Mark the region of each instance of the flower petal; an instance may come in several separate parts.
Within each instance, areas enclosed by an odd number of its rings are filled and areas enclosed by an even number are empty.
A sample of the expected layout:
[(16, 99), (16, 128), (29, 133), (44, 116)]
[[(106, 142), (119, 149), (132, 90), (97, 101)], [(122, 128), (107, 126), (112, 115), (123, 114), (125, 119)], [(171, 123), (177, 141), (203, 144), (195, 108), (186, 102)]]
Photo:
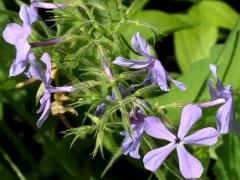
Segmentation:
[(36, 7), (36, 8), (51, 9), (62, 9), (68, 5), (67, 3), (49, 3), (39, 2), (35, 2), (31, 4), (33, 5), (32, 6)]
[(45, 75), (44, 73), (43, 73), (41, 64), (37, 62), (35, 56), (31, 53), (29, 56), (30, 66), (28, 72), (26, 74), (28, 78), (34, 77), (34, 78), (44, 82), (45, 80), (46, 82)]
[(150, 50), (149, 46), (147, 42), (141, 35), (138, 31), (135, 35), (134, 34), (131, 40), (131, 42), (135, 48), (139, 53), (140, 54), (143, 56), (148, 57), (150, 56)]
[(46, 67), (46, 71), (45, 74), (47, 82), (46, 81), (46, 86), (50, 86), (52, 80), (51, 77), (51, 69), (52, 71), (51, 59), (49, 55), (47, 54), (49, 53), (44, 53), (41, 58), (41, 60), (45, 63)]
[(44, 93), (44, 94), (40, 101), (41, 105), (38, 111), (37, 112), (37, 113), (41, 113), (42, 111), (42, 114), (38, 120), (37, 123), (37, 127), (40, 128), (41, 128), (42, 125), (48, 117), (51, 110), (51, 97), (50, 93)]
[(10, 44), (15, 45), (16, 45), (17, 42), (21, 39), (27, 39), (27, 38), (31, 33), (31, 28), (28, 26), (23, 26), (23, 27), (15, 23), (11, 23), (7, 25), (3, 32), (3, 36), (4, 40)]
[(118, 66), (123, 66), (131, 68), (136, 69), (146, 68), (151, 62), (150, 60), (132, 60), (124, 58), (119, 56), (119, 57), (116, 58), (113, 62), (113, 64), (120, 65)]
[(182, 141), (184, 144), (195, 144), (208, 145), (212, 145), (216, 143), (218, 138), (219, 133), (218, 132), (216, 129), (209, 127), (207, 128), (205, 128), (200, 130), (189, 136), (185, 137)]
[(216, 115), (217, 124), (217, 128), (219, 132), (220, 133), (225, 134), (229, 132), (231, 125), (232, 122), (234, 118), (234, 108), (233, 99), (231, 98), (229, 98), (226, 103), (219, 108)]
[(22, 5), (21, 6), (19, 14), (21, 20), (25, 23), (29, 25), (30, 25), (37, 20), (38, 13), (37, 12), (36, 8), (32, 6), (28, 7), (24, 4)]
[(151, 69), (150, 71), (151, 73), (152, 82), (153, 84), (157, 84), (159, 85), (161, 90), (165, 91), (169, 91), (169, 88), (167, 82), (167, 76), (166, 72), (164, 68), (159, 60), (155, 59), (154, 65)]
[(218, 78), (217, 73), (218, 69), (217, 65), (213, 64), (209, 64), (210, 69), (216, 81), (217, 85), (217, 90), (220, 91), (224, 90), (224, 87), (220, 80)]
[(50, 87), (50, 93), (66, 92), (70, 92), (69, 93), (76, 91), (76, 90), (77, 89), (72, 86), (64, 86), (60, 87)]
[(16, 44), (16, 49), (17, 53), (16, 58), (13, 63), (10, 69), (9, 76), (14, 76), (18, 75), (24, 71), (26, 67), (28, 57), (30, 50), (30, 45), (23, 39), (19, 40)]
[(176, 136), (171, 133), (165, 126), (162, 122), (161, 120), (156, 117), (153, 116), (149, 116), (145, 118), (144, 125), (144, 129), (147, 134), (151, 136), (159, 139), (163, 139), (169, 141), (174, 142), (176, 138)]
[(179, 162), (179, 167), (182, 174), (186, 179), (190, 179), (199, 178), (201, 176), (203, 172), (203, 168), (201, 162), (190, 154), (184, 147), (182, 144), (178, 144), (180, 145), (177, 145), (177, 151)]
[(130, 136), (126, 131), (121, 132), (120, 134), (124, 136), (126, 136), (125, 137), (122, 143), (122, 148), (123, 154), (127, 155), (129, 153), (131, 157), (138, 159), (140, 158), (139, 151), (140, 143), (144, 132), (143, 125), (144, 124), (132, 124), (131, 126), (132, 132)]
[(181, 140), (186, 135), (188, 131), (193, 125), (202, 115), (202, 111), (200, 107), (196, 105), (188, 104), (190, 105), (185, 106), (183, 109), (181, 117), (181, 120), (178, 132), (178, 136)]
[(185, 84), (179, 81), (175, 80), (167, 73), (166, 72), (167, 76), (167, 79), (170, 81), (181, 90), (184, 91), (186, 90), (186, 88)]
[(216, 97), (217, 99), (217, 95), (216, 92), (213, 87), (212, 84), (212, 80), (208, 80), (207, 83), (208, 89), (211, 96), (211, 97), (215, 99)]
[(176, 145), (174, 144), (176, 143), (169, 143), (169, 144), (160, 148), (156, 149), (153, 150), (149, 152), (145, 155), (143, 159), (144, 165), (145, 168), (151, 171), (155, 171), (160, 167), (163, 162), (174, 149)]

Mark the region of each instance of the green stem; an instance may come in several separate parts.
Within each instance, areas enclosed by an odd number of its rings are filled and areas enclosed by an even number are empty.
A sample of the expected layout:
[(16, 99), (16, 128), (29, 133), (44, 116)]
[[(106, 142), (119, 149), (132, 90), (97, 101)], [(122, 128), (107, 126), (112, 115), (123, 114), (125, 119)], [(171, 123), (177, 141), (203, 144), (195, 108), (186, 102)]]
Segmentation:
[[(114, 79), (110, 79), (110, 82), (112, 86), (112, 88), (116, 96), (117, 100), (118, 104), (119, 102), (120, 107), (121, 115), (124, 123), (123, 124), (125, 128), (126, 129), (130, 131), (130, 125), (129, 114), (126, 109), (126, 108), (123, 104), (123, 99), (120, 91), (119, 90), (118, 86), (115, 80)], [(103, 62), (102, 63), (103, 65), (105, 60), (106, 61), (108, 62), (108, 58), (109, 59), (106, 54), (104, 50), (100, 44), (98, 42), (98, 48), (99, 54)]]
[(27, 180), (21, 171), (15, 164), (8, 155), (2, 147), (0, 147), (0, 152), (3, 156), (3, 157), (9, 164), (20, 180)]
[(120, 13), (121, 19), (122, 20), (126, 19), (126, 16), (122, 8), (122, 4), (121, 0), (115, 0), (117, 1), (117, 5)]

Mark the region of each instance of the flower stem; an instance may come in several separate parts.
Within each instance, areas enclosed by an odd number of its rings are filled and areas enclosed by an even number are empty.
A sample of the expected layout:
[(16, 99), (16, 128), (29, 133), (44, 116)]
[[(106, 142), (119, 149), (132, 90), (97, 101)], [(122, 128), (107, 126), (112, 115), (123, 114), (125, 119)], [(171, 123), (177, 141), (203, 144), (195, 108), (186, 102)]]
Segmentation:
[(0, 147), (0, 152), (5, 160), (7, 161), (13, 170), (16, 174), (20, 180), (27, 180), (21, 171), (15, 164), (5, 151), (4, 149)]

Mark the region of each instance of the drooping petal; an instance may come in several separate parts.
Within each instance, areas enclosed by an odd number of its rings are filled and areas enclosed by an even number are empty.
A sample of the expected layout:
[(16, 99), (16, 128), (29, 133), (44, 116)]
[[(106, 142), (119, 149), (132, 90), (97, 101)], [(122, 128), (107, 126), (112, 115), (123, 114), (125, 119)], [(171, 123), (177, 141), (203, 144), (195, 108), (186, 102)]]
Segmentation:
[(20, 74), (24, 71), (26, 67), (27, 61), (19, 61), (16, 59), (14, 59), (14, 60), (9, 71), (9, 75), (10, 77), (12, 76), (16, 76)]
[(198, 105), (198, 106), (202, 108), (206, 108), (216, 106), (222, 104), (226, 102), (226, 100), (222, 98), (221, 98), (219, 99), (218, 99), (206, 102), (196, 104)]
[(134, 34), (131, 40), (131, 42), (135, 48), (142, 56), (148, 57), (152, 56), (150, 54), (150, 50), (149, 46), (147, 42), (141, 35), (138, 31), (135, 35)]
[(175, 80), (166, 72), (167, 76), (167, 79), (170, 81), (181, 90), (184, 91), (186, 90), (186, 88), (185, 84), (179, 81)]
[(196, 105), (188, 104), (190, 105), (186, 105), (183, 109), (181, 117), (181, 120), (178, 132), (178, 137), (181, 139), (186, 135), (188, 131), (193, 125), (202, 115), (202, 111), (200, 107)]
[(31, 34), (31, 28), (28, 26), (23, 26), (23, 27), (15, 23), (11, 23), (9, 24), (8, 24), (3, 32), (3, 36), (4, 40), (10, 44), (15, 45), (16, 45), (16, 43), (21, 39), (25, 39), (26, 41), (27, 37)]
[(62, 38), (53, 38), (55, 39), (45, 40), (47, 41), (36, 42), (30, 43), (30, 44), (32, 48), (39, 47), (48, 46), (55, 45), (55, 44), (63, 42), (65, 40)]
[(144, 165), (145, 168), (151, 171), (155, 171), (161, 166), (163, 162), (174, 149), (176, 145), (174, 144), (176, 143), (169, 143), (169, 144), (160, 148), (156, 149), (153, 150), (149, 152), (145, 155), (143, 159)]
[(120, 65), (118, 66), (123, 66), (135, 69), (140, 69), (145, 68), (150, 65), (151, 61), (149, 60), (132, 60), (124, 58), (119, 56), (119, 57), (116, 58), (113, 62), (113, 64)]
[(51, 59), (49, 55), (47, 54), (49, 53), (44, 53), (41, 58), (41, 60), (45, 63), (46, 67), (46, 71), (45, 74), (47, 82), (46, 81), (46, 86), (50, 86), (52, 80), (51, 77), (51, 69), (52, 71)]
[(209, 66), (212, 73), (216, 81), (217, 85), (217, 89), (218, 91), (222, 91), (224, 88), (223, 84), (222, 84), (218, 78), (217, 73), (218, 69), (217, 65), (211, 64)]
[(39, 2), (35, 2), (31, 4), (33, 5), (31, 6), (37, 7), (35, 8), (50, 9), (62, 9), (67, 6), (69, 5), (66, 3), (49, 3)]
[(232, 98), (233, 98), (232, 89), (232, 85), (228, 85), (225, 87), (224, 88), (222, 91), (216, 93), (218, 93), (218, 98), (223, 98), (227, 100), (227, 99)]
[(28, 56), (30, 52), (30, 45), (23, 39), (19, 40), (16, 44), (16, 49), (17, 53), (16, 58), (13, 63), (10, 69), (9, 76), (14, 76), (18, 75), (24, 71), (26, 67)]
[(150, 69), (151, 77), (152, 78), (150, 78), (153, 84), (155, 84), (159, 85), (161, 90), (165, 91), (169, 91), (169, 88), (167, 83), (167, 79), (166, 72), (160, 61), (156, 59), (154, 63), (154, 66)]
[(28, 7), (24, 4), (22, 5), (21, 6), (19, 14), (20, 18), (23, 22), (24, 23), (28, 24), (29, 25), (30, 25), (37, 20), (38, 15), (37, 10), (36, 8), (32, 6)]
[(67, 92), (71, 93), (72, 92), (77, 91), (75, 90), (77, 89), (72, 86), (63, 86), (61, 87), (50, 87), (50, 93), (54, 93)]
[(217, 130), (213, 128), (207, 127), (209, 128), (205, 128), (200, 130), (189, 136), (186, 137), (181, 141), (185, 144), (194, 144), (209, 145), (207, 146), (215, 144), (217, 141), (219, 134)]
[(37, 122), (37, 126), (39, 129), (48, 117), (51, 110), (51, 97), (50, 93), (44, 93), (43, 97), (40, 100), (41, 105), (38, 111), (37, 112), (37, 113), (41, 113), (42, 111), (42, 114), (38, 120)]
[(202, 175), (203, 171), (203, 168), (201, 162), (190, 154), (184, 147), (182, 144), (178, 144), (177, 147), (177, 151), (179, 162), (179, 167), (182, 174), (186, 179), (191, 179), (198, 178)]
[(37, 62), (37, 61), (34, 55), (31, 53), (29, 56), (30, 65), (29, 69), (27, 73), (25, 73), (28, 78), (34, 77), (34, 78), (39, 80), (42, 81), (46, 81), (45, 78), (45, 74), (43, 73), (41, 64)]
[(159, 118), (153, 116), (149, 116), (145, 118), (144, 125), (144, 129), (147, 134), (155, 138), (161, 139), (173, 142), (176, 140), (176, 136), (171, 133), (161, 121)]
[(131, 126), (132, 132), (130, 136), (128, 133), (129, 132), (124, 131), (120, 133), (121, 135), (125, 136), (125, 137), (122, 143), (122, 150), (123, 154), (127, 155), (128, 154), (132, 157), (138, 159), (140, 158), (139, 151), (140, 144), (144, 131), (143, 127), (143, 123), (141, 124), (132, 124)]
[(140, 143), (138, 143), (138, 145), (137, 143), (135, 147), (134, 145), (134, 147), (129, 153), (129, 154), (132, 158), (139, 159), (140, 159), (139, 148), (140, 150)]
[(229, 132), (232, 122), (234, 118), (234, 108), (233, 99), (231, 98), (229, 98), (226, 103), (219, 108), (216, 115), (217, 124), (217, 128), (219, 132), (220, 133), (225, 134)]
[(212, 84), (212, 80), (208, 80), (207, 83), (209, 92), (212, 98), (215, 98), (213, 99), (217, 98), (217, 96), (216, 92), (213, 87)]

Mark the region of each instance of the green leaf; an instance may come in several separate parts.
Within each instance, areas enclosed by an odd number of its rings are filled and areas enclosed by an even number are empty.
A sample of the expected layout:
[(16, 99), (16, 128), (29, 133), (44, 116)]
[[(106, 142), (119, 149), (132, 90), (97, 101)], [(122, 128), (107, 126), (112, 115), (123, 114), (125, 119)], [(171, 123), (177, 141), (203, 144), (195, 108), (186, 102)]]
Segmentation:
[(178, 63), (182, 72), (186, 73), (191, 63), (197, 60), (205, 58), (209, 56), (210, 49), (216, 44), (218, 37), (218, 29), (215, 27), (209, 24), (203, 24), (195, 27), (175, 32), (174, 35), (174, 40), (175, 50), (177, 58)]
[(178, 63), (182, 72), (187, 72), (188, 68), (191, 63), (200, 59), (206, 58), (209, 56), (210, 50), (216, 43), (218, 38), (218, 27), (213, 24), (210, 22), (208, 20), (203, 14), (201, 7), (201, 3), (195, 5), (190, 8), (188, 12), (188, 16), (197, 19), (199, 23), (195, 26), (191, 28), (178, 31), (174, 33), (174, 40), (175, 50), (177, 58)]
[(133, 18), (139, 11), (143, 9), (143, 8), (149, 0), (134, 0), (133, 2), (126, 12), (128, 18)]
[[(161, 11), (153, 10), (144, 10), (139, 13), (135, 16), (133, 20), (127, 22), (122, 24), (122, 28), (124, 35), (127, 40), (131, 38), (134, 33), (139, 32), (147, 39), (149, 39), (154, 37), (154, 33), (159, 34), (157, 35), (164, 33), (169, 33), (174, 31), (178, 29), (188, 28), (192, 26), (198, 22), (195, 19), (182, 14), (169, 14)], [(128, 27), (127, 29), (125, 28)]]
[(204, 21), (207, 21), (213, 25), (219, 27), (229, 29), (233, 28), (233, 27), (236, 22), (238, 18), (238, 13), (230, 6), (226, 3), (222, 1), (211, 1), (207, 0), (209, 1), (202, 1), (197, 5), (195, 7), (198, 12), (201, 13), (201, 17), (202, 17)]
[(219, 180), (225, 180), (240, 179), (240, 170), (239, 172), (240, 166), (240, 155), (239, 151), (240, 147), (240, 137), (233, 134), (227, 134), (229, 135), (225, 136), (222, 137), (224, 142), (216, 151), (218, 158), (218, 159), (216, 162), (214, 169), (215, 174)]

